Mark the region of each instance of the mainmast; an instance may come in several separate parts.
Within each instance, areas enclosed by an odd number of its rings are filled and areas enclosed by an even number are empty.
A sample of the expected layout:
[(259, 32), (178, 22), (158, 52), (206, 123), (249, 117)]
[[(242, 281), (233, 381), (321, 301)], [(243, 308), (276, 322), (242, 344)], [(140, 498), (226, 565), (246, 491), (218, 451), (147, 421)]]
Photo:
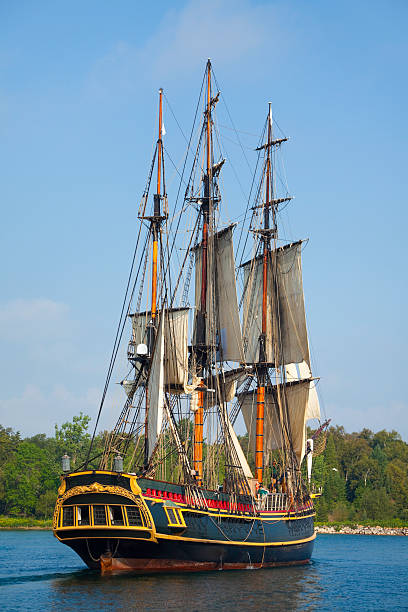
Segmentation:
[[(207, 68), (206, 117), (206, 173), (204, 177), (204, 190), (201, 207), (201, 213), (203, 218), (202, 237), (202, 258), (200, 312), (198, 324), (198, 340), (201, 345), (196, 353), (199, 368), (198, 375), (203, 376), (205, 370), (208, 366), (207, 325), (207, 306), (208, 240), (211, 200), (212, 169), (211, 162), (212, 135), (211, 108), (211, 63), (210, 58), (207, 63)], [(193, 463), (198, 484), (202, 485), (203, 469), (203, 431), (204, 409), (204, 391), (198, 390), (198, 406), (194, 414), (194, 436)]]
[[(154, 205), (153, 216), (145, 218), (150, 221), (150, 229), (153, 240), (152, 249), (152, 280), (151, 303), (151, 320), (148, 326), (148, 333), (147, 337), (149, 352), (151, 355), (157, 329), (157, 298), (158, 276), (158, 247), (161, 223), (165, 217), (161, 215), (161, 195), (162, 173), (164, 178), (164, 165), (162, 145), (162, 138), (163, 122), (162, 111), (163, 89), (159, 88), (159, 110), (158, 119), (159, 125), (157, 145), (157, 185), (156, 194), (154, 194)], [(148, 424), (149, 400), (147, 387), (145, 401), (146, 401), (145, 420), (144, 468), (147, 469), (149, 461)]]
[(271, 104), (269, 103), (267, 138), (266, 148), (267, 150), (267, 155), (265, 171), (266, 173), (266, 186), (263, 221), (263, 230), (260, 231), (263, 243), (263, 262), (262, 285), (262, 330), (260, 338), (259, 353), (259, 364), (257, 370), (258, 385), (257, 388), (257, 408), (256, 431), (255, 464), (255, 477), (261, 485), (263, 479), (263, 449), (265, 394), (265, 387), (267, 378), (266, 351), (267, 302), (268, 288), (267, 284), (268, 280), (268, 255), (270, 251), (270, 241), (271, 231), (269, 227), (271, 198), (270, 196), (271, 186), (273, 186), (271, 174), (271, 161), (270, 157), (271, 151), (272, 124), (271, 117)]

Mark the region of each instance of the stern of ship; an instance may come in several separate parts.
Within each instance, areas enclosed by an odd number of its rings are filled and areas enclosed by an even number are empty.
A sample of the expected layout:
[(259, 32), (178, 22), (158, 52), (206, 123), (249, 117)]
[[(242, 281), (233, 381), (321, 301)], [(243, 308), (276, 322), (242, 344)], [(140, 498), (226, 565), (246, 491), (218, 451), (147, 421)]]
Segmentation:
[(96, 470), (66, 474), (62, 476), (53, 518), (53, 531), (58, 540), (72, 548), (90, 568), (108, 572), (113, 560), (121, 550), (125, 551), (130, 547), (140, 549), (142, 555), (150, 556), (148, 550), (156, 544), (155, 527), (151, 513), (143, 497), (136, 475)]

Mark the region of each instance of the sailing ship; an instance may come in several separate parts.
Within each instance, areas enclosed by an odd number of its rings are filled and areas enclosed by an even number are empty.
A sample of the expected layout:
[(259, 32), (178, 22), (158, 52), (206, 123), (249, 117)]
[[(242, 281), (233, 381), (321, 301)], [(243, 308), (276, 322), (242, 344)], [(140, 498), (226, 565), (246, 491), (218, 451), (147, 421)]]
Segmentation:
[[(163, 90), (159, 91), (158, 138), (139, 212), (139, 231), (133, 265), (100, 409), (86, 463), (78, 471), (71, 471), (66, 455), (53, 520), (54, 536), (72, 548), (89, 567), (105, 572), (124, 570), (155, 572), (258, 568), (307, 563), (311, 558), (315, 536), (313, 501), (304, 465), (308, 463), (309, 479), (313, 440), (305, 441), (306, 421), (321, 416), (311, 368), (304, 302), (301, 264), (302, 240), (283, 245), (278, 232), (279, 210), (292, 199), (287, 193), (278, 194), (275, 159), (287, 137), (276, 138), (270, 105), (257, 153), (260, 169), (252, 208), (247, 208), (248, 227), (240, 234), (250, 252), (237, 266), (233, 243), (238, 224), (222, 225), (222, 194), (220, 184), (225, 159), (217, 154), (216, 108), (221, 92), (213, 91), (215, 79), (210, 60), (206, 64), (201, 93), (202, 119), (182, 207), (177, 215), (169, 209), (166, 193), (163, 136)], [(131, 371), (122, 382), (127, 398), (114, 429), (106, 435), (103, 453), (96, 453), (95, 434), (126, 320), (132, 323), (127, 355)], [(248, 434), (239, 437), (235, 431), (242, 416)]]

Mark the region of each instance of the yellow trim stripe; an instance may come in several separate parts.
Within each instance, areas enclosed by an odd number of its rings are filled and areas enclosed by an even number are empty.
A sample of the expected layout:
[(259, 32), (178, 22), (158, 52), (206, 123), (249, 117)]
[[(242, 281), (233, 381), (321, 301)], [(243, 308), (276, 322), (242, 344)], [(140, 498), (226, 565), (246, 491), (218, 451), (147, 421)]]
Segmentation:
[[(135, 540), (149, 542), (157, 543), (156, 539), (153, 535), (149, 538), (145, 538), (139, 537), (141, 538), (131, 537), (116, 537), (113, 539), (118, 540)], [(66, 538), (61, 538), (55, 533), (54, 532), (55, 537), (60, 541), (62, 542), (74, 540), (82, 540), (85, 538), (82, 536)], [(106, 539), (106, 536), (89, 536), (85, 539)]]
[(313, 540), (317, 537), (315, 532), (311, 537), (300, 540), (289, 541), (283, 542), (257, 542), (222, 540), (211, 540), (195, 538), (187, 538), (187, 537), (155, 533), (158, 540), (163, 539), (183, 541), (188, 541), (212, 544), (221, 544), (245, 546), (259, 546), (263, 547), (276, 546), (281, 546), (299, 544), (308, 542)]
[[(312, 541), (317, 537), (315, 533), (311, 537), (300, 540), (281, 542), (269, 542), (259, 543), (238, 541), (220, 540), (210, 540), (194, 538), (188, 538), (181, 536), (176, 536), (164, 534), (156, 534), (157, 541), (153, 538), (117, 537), (116, 540), (128, 540), (151, 541), (155, 543), (160, 539), (197, 542), (201, 543), (246, 546), (255, 546), (262, 547), (283, 546), (300, 544)], [(62, 542), (66, 540), (74, 540), (83, 539), (83, 537), (77, 537), (61, 539), (55, 532), (55, 537)], [(105, 539), (107, 536), (88, 536), (88, 539)]]
[(111, 525), (105, 524), (107, 525), (81, 525), (63, 526), (59, 527), (54, 531), (78, 529), (106, 529), (113, 530), (117, 529), (121, 530), (126, 529), (134, 530), (153, 531), (150, 527), (135, 526), (123, 525), (122, 526), (118, 525)]

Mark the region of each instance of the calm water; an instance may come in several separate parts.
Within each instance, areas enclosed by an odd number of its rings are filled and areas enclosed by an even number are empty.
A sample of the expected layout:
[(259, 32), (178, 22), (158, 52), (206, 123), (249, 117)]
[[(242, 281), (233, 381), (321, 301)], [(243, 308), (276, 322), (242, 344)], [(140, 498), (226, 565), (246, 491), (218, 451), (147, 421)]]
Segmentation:
[(80, 559), (68, 548), (57, 541), (49, 531), (0, 531), (0, 610), (65, 610), (233, 610), (239, 608), (243, 610), (281, 609), (286, 610), (408, 610), (408, 537), (396, 537), (324, 535), (318, 536), (312, 565), (303, 567), (204, 573), (187, 575), (133, 576), (127, 575), (104, 577), (85, 569)]

